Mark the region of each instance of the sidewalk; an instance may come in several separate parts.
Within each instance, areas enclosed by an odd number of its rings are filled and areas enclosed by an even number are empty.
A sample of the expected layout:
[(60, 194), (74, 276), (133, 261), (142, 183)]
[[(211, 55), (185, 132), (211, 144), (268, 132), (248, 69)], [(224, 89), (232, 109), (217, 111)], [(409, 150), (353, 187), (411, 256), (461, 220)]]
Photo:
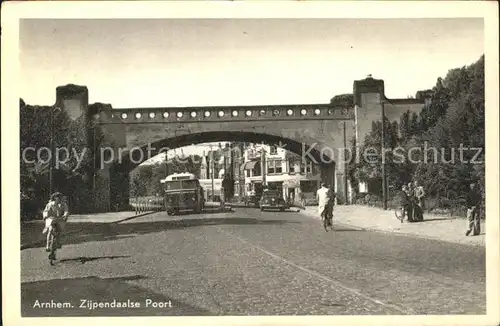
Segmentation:
[[(481, 221), (481, 234), (477, 236), (464, 236), (468, 226), (467, 219), (456, 217), (424, 214), (424, 222), (410, 223), (406, 222), (402, 223), (396, 218), (393, 210), (389, 210), (385, 211), (379, 208), (353, 205), (347, 206), (336, 206), (334, 212), (333, 221), (334, 225), (337, 223), (348, 225), (357, 228), (382, 232), (392, 232), (431, 239), (477, 246), (485, 246), (485, 228), (484, 221)], [(305, 209), (299, 212), (319, 220), (317, 206), (309, 206)]]
[[(65, 227), (65, 235), (81, 231), (84, 227), (88, 227), (89, 223), (109, 223), (109, 224), (121, 222), (126, 220), (153, 213), (153, 211), (143, 212), (136, 215), (135, 211), (127, 211), (123, 212), (118, 212), (106, 213), (92, 214), (70, 215)], [(46, 235), (42, 234), (42, 231), (44, 227), (44, 222), (41, 220), (30, 221), (21, 223), (21, 250), (37, 244), (46, 241)]]

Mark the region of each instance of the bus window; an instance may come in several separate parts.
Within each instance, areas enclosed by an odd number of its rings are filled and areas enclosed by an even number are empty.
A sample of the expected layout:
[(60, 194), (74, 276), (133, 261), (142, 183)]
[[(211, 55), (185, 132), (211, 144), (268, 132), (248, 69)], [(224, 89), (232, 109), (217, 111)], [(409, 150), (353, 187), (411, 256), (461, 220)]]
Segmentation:
[(182, 188), (185, 189), (193, 189), (198, 188), (198, 184), (197, 180), (183, 180), (182, 183)]
[(181, 182), (179, 181), (170, 181), (165, 183), (166, 185), (166, 190), (178, 190), (182, 189), (181, 186)]

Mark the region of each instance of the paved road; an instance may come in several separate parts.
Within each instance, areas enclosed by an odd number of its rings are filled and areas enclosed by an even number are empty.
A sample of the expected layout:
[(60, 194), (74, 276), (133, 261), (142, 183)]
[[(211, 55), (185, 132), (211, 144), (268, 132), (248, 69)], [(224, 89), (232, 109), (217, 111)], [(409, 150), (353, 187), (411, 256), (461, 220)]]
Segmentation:
[[(246, 208), (234, 212), (170, 217), (163, 213), (157, 213), (114, 225), (89, 225), (85, 231), (72, 236), (58, 255), (59, 261), (55, 267), (49, 266), (42, 247), (22, 250), (22, 316), (70, 315), (75, 316), (174, 315), (357, 315), (380, 314), (485, 314), (485, 255), (484, 248), (374, 232), (359, 231), (337, 224), (335, 232), (325, 233), (319, 221), (295, 212), (273, 213)], [(128, 308), (107, 307), (88, 309), (99, 302), (128, 305)], [(52, 302), (67, 303), (67, 308), (42, 308), (37, 305)]]

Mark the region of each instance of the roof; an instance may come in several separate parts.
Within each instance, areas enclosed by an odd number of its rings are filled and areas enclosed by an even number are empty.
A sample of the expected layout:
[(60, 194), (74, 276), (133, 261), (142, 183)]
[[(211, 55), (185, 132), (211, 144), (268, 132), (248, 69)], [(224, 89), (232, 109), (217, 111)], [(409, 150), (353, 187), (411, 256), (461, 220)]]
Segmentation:
[(168, 181), (183, 180), (196, 180), (197, 178), (194, 174), (190, 173), (175, 173), (173, 174), (168, 176), (164, 179), (160, 180), (161, 183), (164, 183)]
[(258, 163), (260, 163), (260, 160), (251, 160), (253, 161), (249, 161), (244, 164), (242, 168), (245, 170), (253, 170), (254, 168), (257, 164)]

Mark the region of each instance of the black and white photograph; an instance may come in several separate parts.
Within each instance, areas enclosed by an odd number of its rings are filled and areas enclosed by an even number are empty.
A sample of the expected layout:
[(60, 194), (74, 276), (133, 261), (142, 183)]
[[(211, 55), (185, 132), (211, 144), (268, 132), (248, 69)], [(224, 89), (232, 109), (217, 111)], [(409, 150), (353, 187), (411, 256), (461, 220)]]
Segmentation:
[[(12, 67), (2, 60), (4, 86), (14, 74), (9, 88), (2, 88), (2, 201), (8, 205), (2, 215), (4, 271), (14, 274), (2, 296), (13, 302), (4, 311), (16, 325), (47, 321), (44, 317), (111, 317), (113, 323), (133, 317), (231, 317), (240, 324), (248, 317), (286, 317), (286, 324), (298, 324), (302, 317), (352, 317), (365, 324), (498, 325), (498, 233), (498, 4), (494, 2), (365, 3), (311, 4), (305, 2), (245, 5), (245, 1), (211, 2), (194, 11), (194, 2), (174, 2), (122, 3), (97, 4), (76, 2), (61, 4), (10, 3), (2, 14), (2, 34), (11, 39)], [(258, 319), (260, 324), (273, 325), (274, 319)], [(17, 18), (4, 19), (12, 11)]]

